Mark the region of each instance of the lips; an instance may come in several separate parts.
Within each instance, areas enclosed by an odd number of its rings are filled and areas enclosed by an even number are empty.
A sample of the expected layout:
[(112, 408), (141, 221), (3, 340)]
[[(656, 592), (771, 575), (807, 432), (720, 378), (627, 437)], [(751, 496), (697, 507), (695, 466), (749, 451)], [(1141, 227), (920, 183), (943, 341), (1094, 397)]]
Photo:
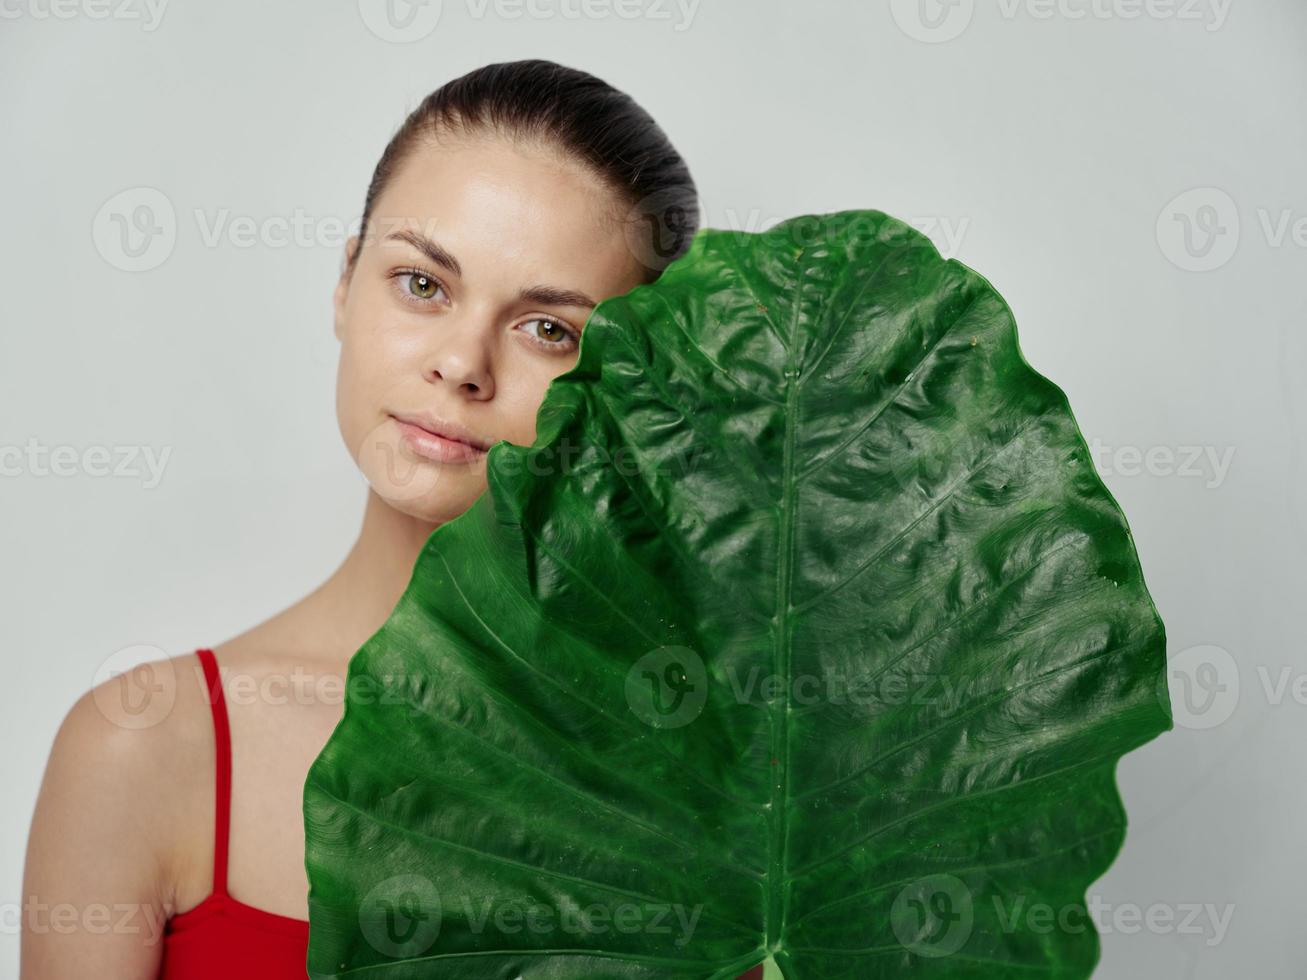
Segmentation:
[(453, 422), (422, 413), (404, 414), (392, 414), (406, 443), (417, 455), (439, 462), (453, 463), (478, 461), (484, 457), (490, 443), (474, 434), (465, 427)]

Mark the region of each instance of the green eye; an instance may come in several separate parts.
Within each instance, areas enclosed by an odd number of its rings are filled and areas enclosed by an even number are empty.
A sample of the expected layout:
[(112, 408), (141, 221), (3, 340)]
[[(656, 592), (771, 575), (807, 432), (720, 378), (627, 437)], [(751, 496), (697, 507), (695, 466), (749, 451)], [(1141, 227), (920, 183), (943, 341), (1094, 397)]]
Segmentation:
[(424, 274), (412, 273), (409, 276), (409, 291), (415, 296), (422, 299), (429, 299), (433, 297), (440, 284)]
[(554, 342), (564, 339), (568, 336), (566, 331), (558, 324), (552, 321), (546, 320), (537, 321), (541, 326), (539, 334), (542, 338)]
[(445, 291), (443, 284), (438, 278), (419, 269), (410, 267), (405, 269), (398, 269), (388, 273), (388, 278), (403, 301), (425, 307), (434, 299), (437, 293)]
[(524, 322), (521, 326), (526, 328), (527, 333), (540, 348), (552, 346), (567, 349), (576, 345), (579, 339), (575, 331), (560, 322), (544, 318), (537, 318)]

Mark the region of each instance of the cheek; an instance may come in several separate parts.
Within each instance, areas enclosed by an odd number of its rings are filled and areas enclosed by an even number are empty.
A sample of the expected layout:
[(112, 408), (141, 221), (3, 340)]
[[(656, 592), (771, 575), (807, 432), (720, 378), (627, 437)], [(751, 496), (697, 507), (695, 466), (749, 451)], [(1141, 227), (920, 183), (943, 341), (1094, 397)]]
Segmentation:
[(351, 452), (357, 461), (359, 447), (371, 431), (385, 420), (385, 411), (392, 407), (387, 400), (387, 393), (394, 390), (402, 360), (395, 349), (398, 339), (392, 332), (352, 324), (343, 331), (336, 378), (336, 410), (339, 429)]
[(496, 377), (496, 401), (500, 403), (497, 415), (502, 421), (502, 437), (518, 445), (529, 446), (534, 442), (537, 434), (537, 417), (550, 383), (557, 376), (565, 372), (568, 368), (539, 364), (541, 358), (537, 355), (513, 361), (509, 368), (511, 375)]
[(390, 394), (395, 390), (385, 363), (372, 344), (345, 342), (342, 347), (337, 377), (336, 407), (339, 432), (360, 473), (380, 498), (406, 513), (426, 520), (445, 519), (437, 516), (440, 507), (447, 506), (451, 483), (456, 489), (459, 480), (449, 480), (444, 468), (415, 456), (404, 444), (397, 423), (386, 413), (397, 407)]

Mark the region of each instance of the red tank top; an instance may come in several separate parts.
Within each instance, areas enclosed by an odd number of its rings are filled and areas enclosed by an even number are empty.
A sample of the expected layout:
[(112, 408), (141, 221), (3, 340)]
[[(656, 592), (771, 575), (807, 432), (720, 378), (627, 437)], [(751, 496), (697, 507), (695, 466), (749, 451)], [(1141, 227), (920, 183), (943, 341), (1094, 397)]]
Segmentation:
[[(163, 955), (159, 980), (227, 980), (238, 975), (243, 980), (296, 980), (307, 977), (308, 921), (261, 910), (232, 898), (227, 891), (227, 864), (231, 786), (230, 731), (218, 668), (212, 649), (202, 648), (195, 651), (203, 666), (214, 725), (216, 752), (215, 848), (212, 892), (194, 908), (169, 918), (165, 927)], [(764, 968), (760, 964), (737, 980), (761, 980)]]
[(308, 921), (261, 910), (232, 898), (227, 891), (227, 864), (231, 784), (230, 730), (216, 660), (210, 648), (196, 650), (203, 667), (214, 724), (216, 751), (216, 793), (213, 891), (196, 907), (171, 917), (166, 923), (160, 980), (228, 980), (237, 976), (245, 980), (288, 980), (307, 977)]

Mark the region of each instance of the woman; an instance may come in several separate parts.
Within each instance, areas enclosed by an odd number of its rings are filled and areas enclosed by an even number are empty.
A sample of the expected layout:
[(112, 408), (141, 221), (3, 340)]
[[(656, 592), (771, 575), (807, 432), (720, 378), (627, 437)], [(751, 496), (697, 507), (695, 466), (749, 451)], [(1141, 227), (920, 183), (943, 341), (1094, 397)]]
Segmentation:
[(99, 685), (74, 704), (56, 736), (35, 813), (26, 862), (22, 975), (29, 980), (75, 978), (303, 977), (308, 935), (301, 789), (309, 766), (339, 719), (347, 659), (381, 626), (409, 581), (418, 553), (433, 529), (463, 512), (486, 488), (486, 449), (500, 439), (527, 446), (535, 440), (535, 417), (550, 381), (574, 366), (582, 327), (595, 303), (655, 279), (665, 264), (683, 253), (697, 227), (698, 200), (687, 166), (652, 119), (627, 96), (584, 72), (536, 60), (486, 66), (436, 90), (410, 115), (382, 154), (367, 192), (360, 233), (349, 240), (334, 296), (334, 331), (341, 345), (337, 393), (339, 431), (369, 484), (361, 532), (343, 563), (321, 586), (289, 608), (223, 644), (162, 660)]

